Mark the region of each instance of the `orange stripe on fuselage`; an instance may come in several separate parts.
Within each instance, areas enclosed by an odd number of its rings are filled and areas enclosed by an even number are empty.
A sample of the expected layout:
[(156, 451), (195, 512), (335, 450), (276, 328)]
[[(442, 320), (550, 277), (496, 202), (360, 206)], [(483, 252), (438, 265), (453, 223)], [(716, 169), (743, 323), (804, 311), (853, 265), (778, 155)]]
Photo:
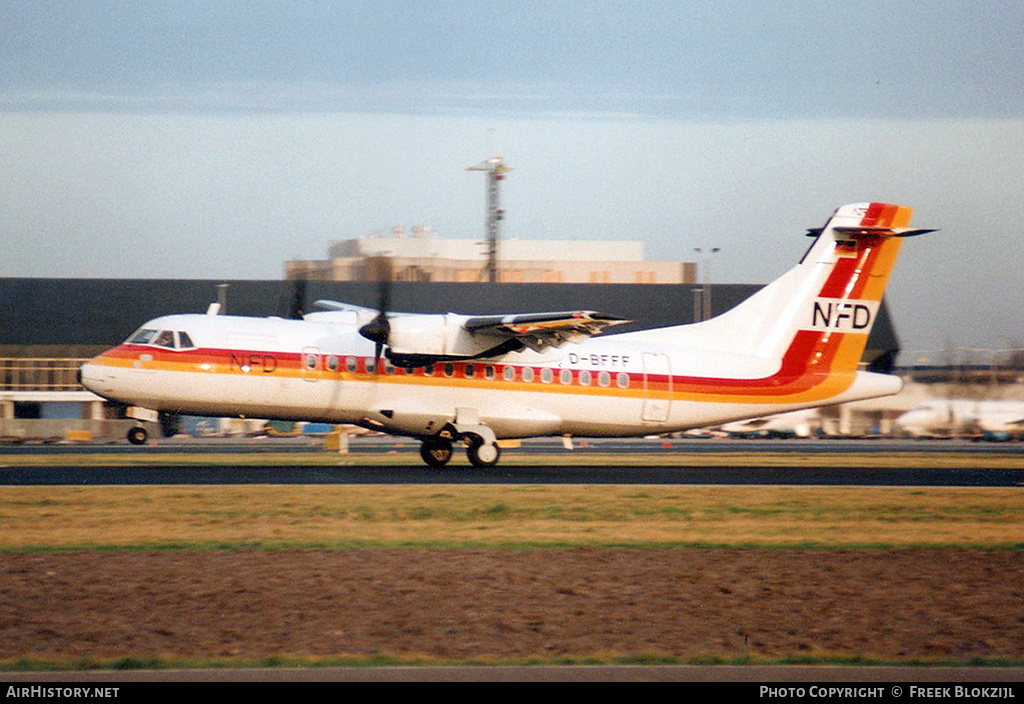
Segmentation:
[[(542, 366), (493, 364), (471, 361), (476, 370), (474, 377), (465, 377), (466, 362), (453, 363), (453, 377), (442, 375), (442, 363), (435, 365), (436, 373), (428, 375), (421, 366), (408, 375), (403, 368), (390, 373), (365, 370), (370, 359), (359, 355), (357, 372), (342, 368), (349, 355), (321, 355), (316, 374), (325, 381), (333, 380), (386, 383), (416, 383), (450, 387), (471, 388), (485, 383), (496, 390), (583, 394), (597, 396), (669, 398), (676, 401), (707, 401), (727, 403), (786, 403), (823, 400), (848, 388), (854, 379), (851, 373), (831, 373), (836, 368), (854, 370), (864, 347), (861, 334), (804, 330), (796, 334), (776, 373), (760, 379), (674, 375), (645, 375), (639, 372), (628, 373), (628, 388), (617, 386), (617, 370), (590, 369), (591, 383), (585, 386), (580, 382), (580, 369), (572, 369), (572, 384), (560, 384), (558, 368), (553, 368), (553, 381), (545, 383), (541, 379)], [(299, 378), (307, 371), (302, 368), (304, 354), (292, 352), (251, 352), (247, 350), (203, 349), (181, 351), (137, 345), (123, 345), (101, 355), (93, 362), (126, 369), (134, 368), (141, 354), (152, 358), (142, 363), (142, 369), (263, 377)], [(502, 375), (507, 365), (516, 368), (515, 381), (505, 380)], [(324, 361), (328, 357), (339, 359), (339, 370), (327, 370)], [(602, 387), (598, 381), (601, 371), (610, 373), (610, 384)], [(522, 372), (526, 367), (535, 370), (532, 382), (522, 380)], [(486, 367), (494, 367), (493, 379), (484, 377)], [(248, 370), (242, 369), (239, 362), (253, 362)], [(274, 359), (272, 368), (267, 359)]]

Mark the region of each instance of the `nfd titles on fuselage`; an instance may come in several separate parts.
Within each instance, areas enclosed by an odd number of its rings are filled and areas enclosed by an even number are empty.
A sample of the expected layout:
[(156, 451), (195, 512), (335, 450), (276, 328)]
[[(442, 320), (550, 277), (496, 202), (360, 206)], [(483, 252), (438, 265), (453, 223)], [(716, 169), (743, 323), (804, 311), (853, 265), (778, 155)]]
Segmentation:
[(230, 355), (230, 368), (233, 370), (237, 369), (244, 372), (248, 372), (257, 368), (261, 369), (263, 373), (273, 373), (277, 368), (277, 359), (271, 354), (251, 352), (250, 353), (240, 352), (241, 353), (232, 352)]

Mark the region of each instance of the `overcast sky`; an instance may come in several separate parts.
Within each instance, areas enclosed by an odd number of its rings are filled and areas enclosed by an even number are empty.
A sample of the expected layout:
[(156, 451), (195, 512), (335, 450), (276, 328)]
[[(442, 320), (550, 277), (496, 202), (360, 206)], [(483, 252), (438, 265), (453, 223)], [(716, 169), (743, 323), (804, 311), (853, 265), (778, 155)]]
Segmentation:
[(808, 244), (802, 235), (847, 201), (887, 200), (916, 208), (914, 224), (943, 231), (906, 242), (887, 297), (905, 351), (1024, 346), (1024, 3), (943, 1), (789, 2), (498, 2), (457, 0), (405, 2), (60, 2), (7, 0), (2, 13), (0, 63), (0, 276), (281, 278), (286, 258), (323, 258), (329, 240), (423, 224), (451, 237), (479, 237), (484, 231), (484, 176), (464, 169), (500, 151), (515, 170), (503, 184), (504, 236), (528, 239), (641, 239), (651, 260), (691, 260), (696, 247), (721, 247), (709, 271), (716, 282), (769, 282), (797, 261)]

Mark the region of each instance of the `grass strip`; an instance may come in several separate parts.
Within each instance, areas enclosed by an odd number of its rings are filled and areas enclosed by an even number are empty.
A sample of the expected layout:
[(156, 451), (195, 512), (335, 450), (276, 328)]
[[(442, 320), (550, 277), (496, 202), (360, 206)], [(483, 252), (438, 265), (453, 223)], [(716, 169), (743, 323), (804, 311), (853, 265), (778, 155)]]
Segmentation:
[(721, 547), (834, 548), (954, 547), (1020, 549), (1024, 546), (1024, 493), (1011, 488), (944, 488), (632, 485), (258, 485), (249, 486), (120, 486), (82, 487), (0, 486), (0, 552), (82, 549), (348, 549), (360, 547), (421, 548)]

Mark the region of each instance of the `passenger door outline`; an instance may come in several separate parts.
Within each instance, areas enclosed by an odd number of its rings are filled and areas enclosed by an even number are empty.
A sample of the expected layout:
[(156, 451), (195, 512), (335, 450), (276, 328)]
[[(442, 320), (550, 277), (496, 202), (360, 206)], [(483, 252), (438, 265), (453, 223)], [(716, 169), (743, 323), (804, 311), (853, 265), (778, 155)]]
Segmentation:
[(661, 423), (668, 421), (671, 408), (672, 378), (669, 358), (667, 354), (645, 352), (642, 356), (644, 372), (643, 383), (643, 396), (642, 421), (646, 422)]

